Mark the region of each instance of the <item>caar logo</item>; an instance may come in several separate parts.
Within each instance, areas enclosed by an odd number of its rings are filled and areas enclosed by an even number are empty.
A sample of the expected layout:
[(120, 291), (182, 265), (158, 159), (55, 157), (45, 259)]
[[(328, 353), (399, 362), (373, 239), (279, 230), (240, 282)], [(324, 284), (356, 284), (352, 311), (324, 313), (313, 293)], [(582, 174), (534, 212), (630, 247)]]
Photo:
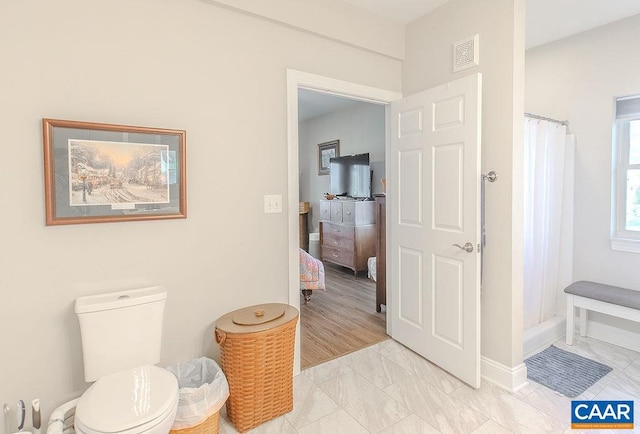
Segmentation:
[(571, 417), (572, 429), (634, 429), (634, 401), (572, 401), (571, 410)]

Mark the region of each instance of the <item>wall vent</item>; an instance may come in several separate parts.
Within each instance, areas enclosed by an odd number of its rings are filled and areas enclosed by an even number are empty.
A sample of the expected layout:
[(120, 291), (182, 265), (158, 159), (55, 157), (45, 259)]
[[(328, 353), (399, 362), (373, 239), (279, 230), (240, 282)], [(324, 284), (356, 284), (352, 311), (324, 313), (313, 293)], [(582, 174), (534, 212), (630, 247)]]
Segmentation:
[(463, 70), (479, 65), (479, 36), (477, 33), (475, 36), (459, 41), (453, 45), (453, 72), (457, 72)]

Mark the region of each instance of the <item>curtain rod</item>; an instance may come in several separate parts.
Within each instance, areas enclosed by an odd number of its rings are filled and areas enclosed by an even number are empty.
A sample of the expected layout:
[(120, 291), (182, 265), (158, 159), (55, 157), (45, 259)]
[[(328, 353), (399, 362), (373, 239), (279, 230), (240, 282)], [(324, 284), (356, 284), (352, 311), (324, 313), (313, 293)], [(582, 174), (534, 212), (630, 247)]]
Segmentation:
[(534, 119), (547, 121), (555, 123), (557, 123), (564, 126), (568, 126), (569, 122), (565, 120), (563, 121), (534, 114), (525, 112), (524, 114), (526, 118), (527, 117)]

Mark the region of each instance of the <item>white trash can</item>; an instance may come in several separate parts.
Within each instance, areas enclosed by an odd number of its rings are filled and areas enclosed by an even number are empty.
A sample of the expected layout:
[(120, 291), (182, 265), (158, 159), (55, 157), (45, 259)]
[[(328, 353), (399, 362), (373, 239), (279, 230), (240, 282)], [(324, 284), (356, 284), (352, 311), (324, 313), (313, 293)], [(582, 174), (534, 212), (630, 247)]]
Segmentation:
[(320, 256), (320, 236), (319, 232), (314, 232), (309, 234), (309, 254), (312, 256), (317, 259), (321, 259)]

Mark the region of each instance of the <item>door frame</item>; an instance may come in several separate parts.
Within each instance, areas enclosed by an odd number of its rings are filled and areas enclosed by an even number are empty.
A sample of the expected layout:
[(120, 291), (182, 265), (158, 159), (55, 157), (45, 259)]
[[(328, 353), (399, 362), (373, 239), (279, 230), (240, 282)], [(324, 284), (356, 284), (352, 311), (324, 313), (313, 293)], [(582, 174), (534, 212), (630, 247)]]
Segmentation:
[[(287, 69), (287, 127), (288, 161), (287, 202), (289, 254), (288, 262), (289, 266), (288, 281), (289, 294), (288, 303), (300, 310), (299, 265), (299, 201), (293, 200), (299, 197), (299, 152), (298, 129), (298, 89), (302, 88), (324, 93), (386, 106), (385, 129), (385, 160), (388, 160), (390, 131), (388, 126), (389, 104), (393, 101), (401, 99), (403, 94), (397, 92), (381, 89), (292, 69)], [(300, 321), (298, 321), (296, 331), (294, 361), (294, 375), (300, 374)], [(393, 235), (387, 232), (388, 237)], [(389, 320), (387, 326), (389, 332)]]

